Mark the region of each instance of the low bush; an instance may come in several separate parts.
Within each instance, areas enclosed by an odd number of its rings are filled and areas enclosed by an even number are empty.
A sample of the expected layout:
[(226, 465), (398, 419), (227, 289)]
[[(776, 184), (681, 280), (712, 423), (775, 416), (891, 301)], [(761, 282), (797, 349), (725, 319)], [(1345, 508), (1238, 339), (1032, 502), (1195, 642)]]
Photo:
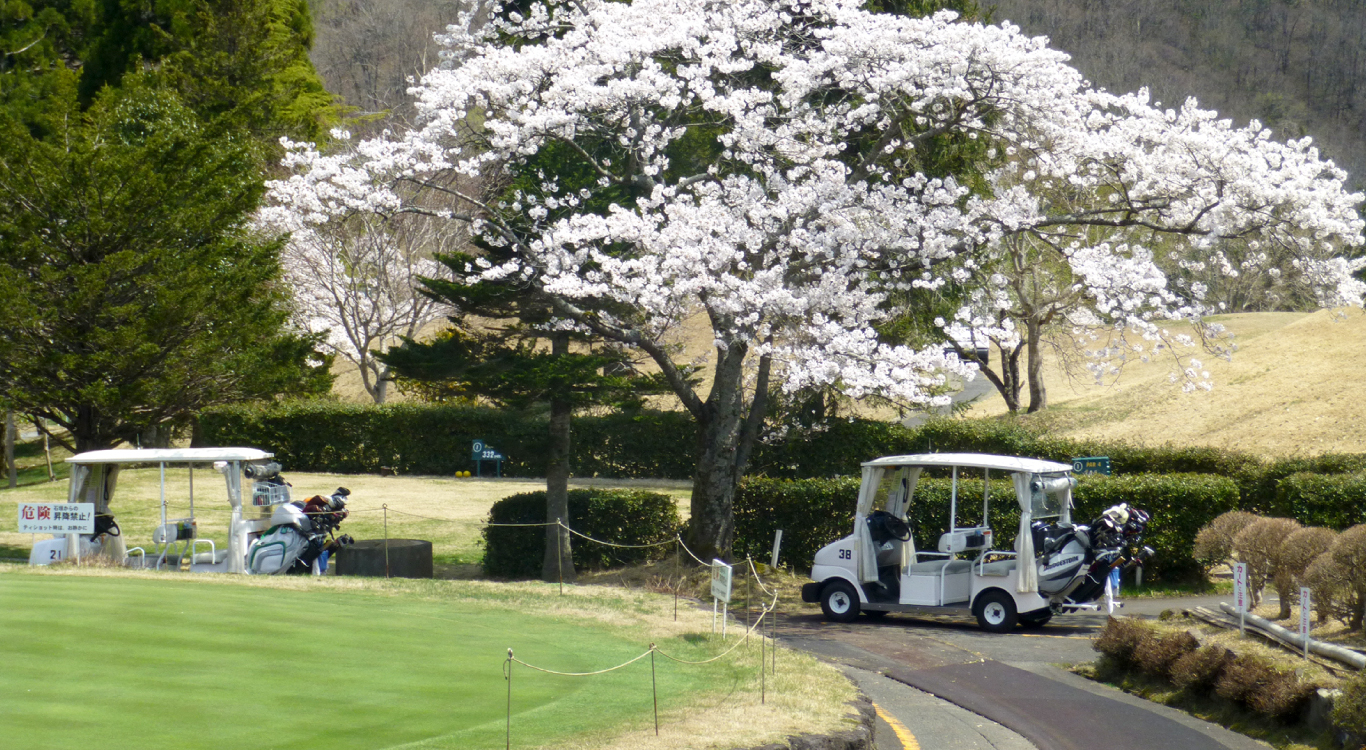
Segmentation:
[(1275, 718), (1285, 719), (1296, 716), (1318, 687), (1316, 683), (1303, 680), (1292, 670), (1282, 670), (1266, 660), (1252, 655), (1241, 655), (1226, 664), (1215, 682), (1215, 692), (1221, 697), (1242, 703), (1257, 712)]
[(1276, 670), (1269, 662), (1255, 656), (1245, 654), (1237, 656), (1225, 666), (1215, 683), (1215, 692), (1220, 696), (1229, 700), (1247, 704), (1252, 694), (1265, 688), (1275, 676)]
[(1171, 666), (1170, 670), (1173, 683), (1178, 687), (1193, 693), (1202, 693), (1213, 689), (1225, 668), (1234, 658), (1234, 654), (1227, 648), (1212, 644), (1203, 646), (1180, 657)]
[(1188, 632), (1181, 631), (1142, 640), (1135, 649), (1132, 657), (1135, 664), (1146, 673), (1155, 677), (1171, 679), (1173, 675), (1172, 667), (1182, 658), (1198, 649), (1199, 645), (1195, 637)]
[[(633, 490), (574, 489), (569, 491), (569, 527), (575, 531), (603, 541), (626, 545), (649, 545), (673, 539), (681, 525), (674, 499), (664, 494)], [(482, 531), (485, 543), (484, 572), (491, 576), (514, 578), (540, 577), (547, 534), (543, 526), (487, 526)], [(635, 564), (673, 552), (668, 544), (648, 548), (620, 548), (595, 543), (576, 536), (572, 540), (572, 557), (576, 568), (599, 568)], [(534, 524), (546, 521), (546, 492), (539, 491), (512, 495), (493, 504), (488, 517), (488, 524)]]
[(1289, 535), (1278, 549), (1273, 574), (1273, 580), (1282, 605), (1281, 612), (1283, 617), (1289, 617), (1289, 602), (1298, 601), (1299, 587), (1307, 585), (1305, 575), (1310, 564), (1319, 556), (1328, 551), (1338, 534), (1332, 530), (1322, 527), (1304, 527)]
[(1307, 568), (1304, 575), (1304, 582), (1311, 590), (1314, 606), (1318, 612), (1318, 619), (1321, 624), (1330, 618), (1339, 620), (1350, 625), (1353, 619), (1361, 616), (1362, 605), (1353, 588), (1353, 572), (1340, 567), (1329, 552), (1325, 552), (1313, 560)]
[(1199, 529), (1193, 547), (1193, 556), (1208, 568), (1233, 561), (1233, 538), (1247, 526), (1258, 519), (1257, 515), (1241, 510), (1233, 510), (1221, 514)]
[(1333, 704), (1332, 720), (1335, 726), (1357, 738), (1357, 747), (1366, 746), (1366, 673), (1356, 673), (1343, 682), (1340, 694)]
[[(1294, 520), (1282, 518), (1260, 518), (1244, 527), (1233, 539), (1233, 549), (1237, 559), (1247, 565), (1248, 590), (1254, 607), (1260, 601), (1263, 589), (1272, 580), (1281, 548), (1286, 539), (1302, 527)], [(1290, 599), (1281, 599), (1282, 619), (1289, 616)]]
[(1155, 628), (1135, 619), (1126, 617), (1116, 618), (1112, 617), (1107, 620), (1106, 627), (1092, 644), (1092, 648), (1101, 654), (1111, 665), (1120, 669), (1127, 669), (1136, 666), (1136, 654), (1141, 650), (1151, 649), (1151, 641), (1156, 640)]

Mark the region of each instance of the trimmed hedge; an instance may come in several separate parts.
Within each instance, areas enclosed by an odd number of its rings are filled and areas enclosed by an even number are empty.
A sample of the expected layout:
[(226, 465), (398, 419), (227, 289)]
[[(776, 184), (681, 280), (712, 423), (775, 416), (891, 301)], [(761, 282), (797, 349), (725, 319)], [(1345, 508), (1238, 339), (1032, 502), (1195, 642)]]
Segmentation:
[[(482, 439), (507, 457), (502, 466), (504, 476), (545, 477), (549, 425), (547, 417), (489, 408), (422, 404), (361, 405), (324, 401), (299, 401), (274, 404), (252, 404), (210, 409), (199, 414), (196, 445), (248, 445), (273, 452), (286, 470), (346, 473), (376, 473), (387, 467), (400, 474), (448, 475), (458, 471), (475, 469), (470, 447), (475, 439)], [(690, 415), (672, 412), (644, 412), (575, 419), (571, 471), (578, 476), (691, 478), (694, 467), (694, 433)]]
[[(862, 461), (882, 455), (930, 452), (978, 452), (1036, 457), (1065, 462), (1079, 456), (1108, 455), (1116, 478), (1144, 474), (1208, 474), (1235, 481), (1238, 491), (1237, 508), (1262, 514), (1293, 517), (1305, 524), (1342, 528), (1365, 520), (1366, 454), (1337, 454), (1263, 462), (1253, 455), (1214, 448), (1145, 447), (1119, 443), (1085, 442), (1049, 436), (1018, 421), (942, 419), (911, 430), (894, 423), (845, 419), (759, 446), (748, 471), (751, 476), (791, 479), (844, 476), (856, 473)], [(249, 445), (273, 451), (288, 470), (375, 474), (383, 467), (402, 474), (446, 474), (475, 468), (469, 456), (472, 440), (481, 437), (508, 457), (502, 469), (506, 476), (544, 476), (548, 444), (547, 416), (486, 408), (424, 404), (360, 405), (321, 400), (218, 407), (199, 414), (196, 445)], [(696, 426), (686, 412), (646, 412), (574, 418), (571, 470), (576, 476), (691, 478), (694, 468)], [(1352, 475), (1341, 479), (1309, 478), (1305, 474)]]
[[(1237, 506), (1238, 488), (1230, 479), (1198, 474), (1162, 475), (1142, 474), (1110, 477), (1089, 475), (1081, 478), (1074, 494), (1074, 521), (1084, 524), (1112, 505), (1124, 502), (1152, 513), (1152, 519), (1145, 542), (1157, 552), (1144, 569), (1154, 577), (1169, 580), (1196, 577), (1203, 571), (1193, 557), (1194, 539), (1200, 528), (1218, 515)], [(808, 568), (818, 549), (851, 533), (859, 482), (854, 476), (834, 479), (788, 480), (747, 478), (742, 484), (735, 500), (736, 533), (735, 556), (767, 557), (776, 529), (784, 529), (782, 560), (800, 569)], [(951, 480), (922, 477), (912, 497), (913, 538), (919, 548), (934, 549), (939, 537), (947, 529)], [(1012, 549), (1018, 529), (1019, 510), (1011, 483), (1004, 478), (991, 480), (991, 525), (996, 533), (996, 549)], [(959, 479), (959, 525), (981, 522), (982, 479)]]
[(1332, 474), (1296, 473), (1281, 479), (1276, 486), (1277, 503), (1285, 515), (1299, 520), (1307, 525), (1343, 530), (1357, 524), (1366, 523), (1366, 473)]
[[(633, 490), (574, 489), (568, 494), (569, 528), (595, 539), (626, 545), (646, 545), (671, 539), (678, 533), (681, 523), (674, 499), (665, 494)], [(482, 532), (485, 543), (483, 568), (486, 575), (510, 578), (540, 578), (546, 543), (545, 526), (508, 527), (485, 526)], [(572, 543), (572, 557), (576, 568), (591, 569), (636, 564), (672, 551), (670, 546), (630, 549), (596, 544), (576, 536)], [(488, 523), (544, 523), (546, 519), (546, 492), (539, 491), (513, 495), (496, 502), (490, 509)]]

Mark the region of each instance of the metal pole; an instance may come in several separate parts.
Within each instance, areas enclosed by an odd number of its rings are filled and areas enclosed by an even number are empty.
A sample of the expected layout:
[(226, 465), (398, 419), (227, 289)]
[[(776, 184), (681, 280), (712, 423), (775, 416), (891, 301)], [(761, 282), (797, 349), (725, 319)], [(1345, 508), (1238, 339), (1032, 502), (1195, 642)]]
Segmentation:
[(652, 684), (654, 711), (655, 731), (657, 737), (659, 734), (658, 708), (657, 693), (657, 684), (655, 662), (655, 652), (656, 648), (654, 643), (650, 643), (652, 679)]
[[(386, 579), (390, 577), (389, 545), (387, 527), (387, 503), (382, 505), (384, 516), (384, 539), (386, 570)], [(511, 655), (511, 650), (508, 651)]]
[(677, 622), (678, 612), (678, 596), (681, 585), (681, 542), (676, 535), (675, 581), (673, 586), (674, 602), (674, 621)]
[(764, 639), (761, 632), (760, 640), (761, 646), (760, 674), (761, 676), (761, 704), (766, 703), (766, 657)]
[(564, 527), (563, 523), (560, 519), (556, 519), (557, 561), (557, 565), (559, 581), (559, 594), (563, 596), (563, 576), (562, 567), (563, 557), (562, 544), (564, 532)]
[(778, 597), (775, 595), (773, 610), (773, 619), (770, 628), (770, 636), (774, 643), (774, 649), (772, 649), (772, 672), (776, 677), (776, 651), (777, 653), (776, 631), (778, 612)]
[(508, 683), (507, 700), (506, 737), (506, 749), (510, 750), (510, 728), (511, 706), (511, 684), (513, 651), (510, 647), (508, 650), (507, 669), (507, 673), (506, 678)]
[(747, 645), (748, 639), (750, 627), (752, 582), (752, 567), (750, 572), (746, 574), (746, 632), (745, 639)]

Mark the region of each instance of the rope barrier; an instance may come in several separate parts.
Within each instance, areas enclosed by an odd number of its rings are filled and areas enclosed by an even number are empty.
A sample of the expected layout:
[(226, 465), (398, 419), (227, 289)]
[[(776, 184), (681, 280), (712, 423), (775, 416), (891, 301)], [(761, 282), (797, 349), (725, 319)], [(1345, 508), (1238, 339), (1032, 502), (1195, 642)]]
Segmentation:
[(683, 542), (681, 535), (677, 535), (677, 539), (682, 549), (688, 553), (691, 557), (701, 565), (709, 567), (710, 563), (701, 559), (687, 547), (686, 543)]
[(770, 595), (776, 595), (776, 591), (770, 589), (762, 583), (762, 579), (755, 566), (751, 558), (747, 557), (746, 559), (751, 572), (761, 589), (761, 590)]
[(594, 676), (609, 673), (621, 669), (650, 655), (651, 651), (647, 651), (621, 664), (608, 668), (590, 672), (562, 672), (533, 665), (511, 656), (510, 655), (509, 660), (516, 663), (534, 670), (559, 676), (576, 677)]
[(613, 543), (602, 540), (596, 539), (575, 530), (566, 525), (560, 524), (564, 529), (572, 534), (593, 542), (607, 546), (621, 548), (636, 549), (651, 548), (673, 543), (673, 539), (648, 544), (634, 545)]

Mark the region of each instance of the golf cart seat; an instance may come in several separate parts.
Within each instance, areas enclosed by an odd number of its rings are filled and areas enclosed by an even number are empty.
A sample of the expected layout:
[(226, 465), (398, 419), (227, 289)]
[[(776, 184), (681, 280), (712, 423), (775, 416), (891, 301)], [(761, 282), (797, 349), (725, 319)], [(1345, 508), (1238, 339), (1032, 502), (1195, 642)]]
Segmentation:
[(928, 560), (924, 562), (918, 562), (907, 567), (907, 573), (911, 575), (938, 575), (942, 572), (946, 575), (969, 572), (973, 562), (969, 560), (951, 560), (939, 559), (937, 560)]
[(979, 575), (984, 576), (996, 576), (1003, 577), (1008, 576), (1010, 572), (1016, 569), (1016, 560), (1011, 559), (1007, 560), (1001, 560), (981, 565), (978, 571)]

